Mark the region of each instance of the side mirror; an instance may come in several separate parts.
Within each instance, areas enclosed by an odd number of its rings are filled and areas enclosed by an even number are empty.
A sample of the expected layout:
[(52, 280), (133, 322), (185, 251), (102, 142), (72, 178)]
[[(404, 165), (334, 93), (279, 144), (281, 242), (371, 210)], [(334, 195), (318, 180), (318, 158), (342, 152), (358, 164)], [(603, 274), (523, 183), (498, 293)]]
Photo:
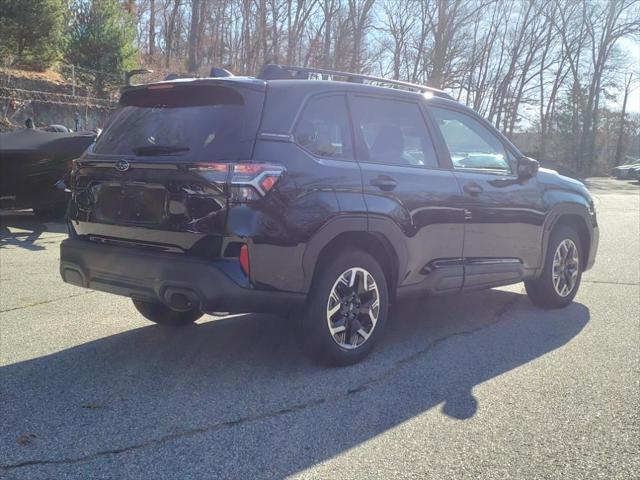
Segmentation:
[(517, 166), (517, 170), (518, 178), (522, 180), (526, 180), (533, 177), (538, 173), (539, 167), (539, 162), (536, 160), (529, 157), (523, 156), (518, 161)]

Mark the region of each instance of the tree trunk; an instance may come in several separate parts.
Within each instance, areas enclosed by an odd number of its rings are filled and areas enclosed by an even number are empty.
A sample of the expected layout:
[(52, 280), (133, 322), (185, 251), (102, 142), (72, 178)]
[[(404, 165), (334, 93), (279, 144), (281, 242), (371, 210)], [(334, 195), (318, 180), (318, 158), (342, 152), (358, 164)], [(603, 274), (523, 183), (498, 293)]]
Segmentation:
[(272, 48), (273, 52), (271, 61), (276, 64), (280, 62), (280, 44), (278, 23), (279, 17), (279, 9), (276, 0), (272, 0), (271, 4), (272, 16)]
[(155, 0), (150, 0), (149, 27), (149, 45), (148, 51), (150, 59), (153, 59), (155, 52), (156, 35), (155, 28), (156, 28), (155, 21), (155, 17), (156, 13), (155, 8)]
[(192, 0), (191, 11), (191, 15), (189, 35), (188, 46), (188, 61), (187, 68), (190, 73), (195, 73), (197, 70), (197, 49), (199, 33), (199, 17), (201, 4), (200, 0)]
[(330, 56), (331, 50), (331, 41), (333, 13), (333, 0), (325, 0), (323, 7), (323, 11), (325, 19), (325, 31), (323, 51), (323, 64), (324, 68), (329, 69), (332, 67), (332, 64)]
[(628, 100), (628, 96), (630, 91), (633, 74), (629, 74), (628, 78), (625, 84), (625, 90), (621, 113), (620, 118), (620, 124), (618, 137), (616, 146), (615, 157), (614, 161), (616, 166), (621, 164), (622, 157), (622, 153), (624, 138), (624, 130), (626, 114), (626, 109)]
[(166, 61), (165, 63), (166, 67), (169, 67), (173, 52), (173, 48), (175, 44), (175, 35), (176, 19), (179, 11), (181, 0), (174, 0), (173, 7), (169, 19), (169, 24), (167, 28), (166, 39)]

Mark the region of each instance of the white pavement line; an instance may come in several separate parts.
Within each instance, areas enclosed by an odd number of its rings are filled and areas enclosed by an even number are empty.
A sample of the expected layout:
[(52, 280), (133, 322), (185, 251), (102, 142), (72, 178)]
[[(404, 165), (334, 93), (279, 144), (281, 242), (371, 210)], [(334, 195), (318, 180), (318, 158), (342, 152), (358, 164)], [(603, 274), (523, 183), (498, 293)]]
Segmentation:
[(612, 285), (633, 286), (640, 286), (640, 283), (626, 282), (614, 282), (610, 281), (590, 280), (582, 280), (582, 282), (580, 283), (587, 284), (597, 284)]

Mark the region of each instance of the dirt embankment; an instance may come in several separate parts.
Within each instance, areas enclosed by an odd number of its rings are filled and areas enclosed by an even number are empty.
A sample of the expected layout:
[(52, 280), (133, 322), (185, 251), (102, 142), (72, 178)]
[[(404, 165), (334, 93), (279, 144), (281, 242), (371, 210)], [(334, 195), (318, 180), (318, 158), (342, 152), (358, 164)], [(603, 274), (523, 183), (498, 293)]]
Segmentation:
[(0, 130), (5, 130), (23, 127), (27, 118), (31, 118), (37, 127), (45, 127), (52, 124), (60, 124), (72, 129), (79, 128), (88, 130), (103, 126), (112, 110), (117, 106), (115, 99), (91, 97), (87, 88), (80, 85), (73, 86), (70, 80), (55, 70), (40, 72), (10, 68), (0, 68)]

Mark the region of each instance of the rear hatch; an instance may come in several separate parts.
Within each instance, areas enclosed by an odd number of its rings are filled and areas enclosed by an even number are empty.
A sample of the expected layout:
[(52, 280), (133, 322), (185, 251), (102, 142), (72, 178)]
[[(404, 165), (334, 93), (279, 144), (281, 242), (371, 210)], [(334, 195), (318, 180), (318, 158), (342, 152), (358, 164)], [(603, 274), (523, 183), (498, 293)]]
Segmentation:
[(119, 109), (98, 139), (91, 151), (75, 162), (72, 181), (71, 224), (77, 234), (98, 242), (190, 253), (212, 257), (218, 256), (227, 215), (228, 197), (227, 178), (234, 163), (251, 158), (264, 100), (265, 82), (250, 79), (224, 80), (203, 79), (154, 84), (132, 88), (122, 94)]

